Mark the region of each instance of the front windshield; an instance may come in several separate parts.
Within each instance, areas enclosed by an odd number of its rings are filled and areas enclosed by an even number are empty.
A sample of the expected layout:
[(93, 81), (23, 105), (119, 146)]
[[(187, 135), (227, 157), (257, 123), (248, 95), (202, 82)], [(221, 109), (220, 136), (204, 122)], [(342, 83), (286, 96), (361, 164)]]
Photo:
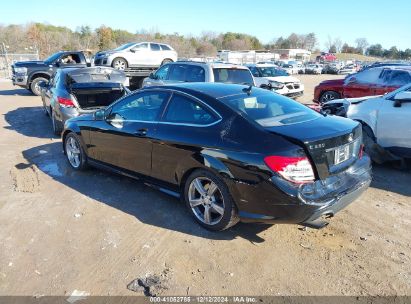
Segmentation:
[(219, 99), (235, 110), (244, 113), (249, 119), (253, 120), (264, 127), (275, 127), (310, 121), (322, 116), (315, 111), (291, 99), (272, 92), (263, 91), (259, 89), (252, 90), (251, 95), (244, 94), (232, 96), (229, 96)]
[(136, 44), (134, 43), (128, 43), (123, 45), (122, 45), (118, 47), (115, 49), (113, 50), (116, 51), (121, 51), (126, 49)]
[(61, 56), (62, 52), (58, 52), (54, 54), (49, 57), (44, 61), (47, 63), (51, 63), (55, 61)]
[(285, 76), (289, 76), (289, 74), (284, 70), (274, 67), (259, 67), (258, 69), (262, 76), (263, 77), (270, 77)]

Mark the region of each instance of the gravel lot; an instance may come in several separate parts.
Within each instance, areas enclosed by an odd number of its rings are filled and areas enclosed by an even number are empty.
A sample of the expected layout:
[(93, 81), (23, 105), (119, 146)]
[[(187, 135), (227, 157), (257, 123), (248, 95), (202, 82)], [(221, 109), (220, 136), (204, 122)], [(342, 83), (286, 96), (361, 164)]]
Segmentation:
[[(135, 279), (149, 277), (153, 283), (148, 293), (160, 295), (312, 295), (411, 295), (411, 172), (398, 171), (388, 166), (375, 166), (373, 184), (363, 196), (332, 219), (329, 226), (321, 230), (301, 230), (295, 225), (262, 225), (240, 224), (226, 232), (212, 233), (199, 227), (179, 201), (131, 179), (95, 170), (76, 172), (70, 169), (63, 156), (60, 139), (52, 135), (50, 119), (42, 113), (40, 97), (30, 96), (28, 91), (14, 87), (9, 83), (0, 81), (0, 169), (0, 295), (70, 295), (76, 290), (92, 295), (142, 295), (144, 289), (130, 285), (136, 292), (127, 289), (127, 285)], [(305, 103), (311, 101), (313, 87), (322, 79), (334, 76), (298, 76), (306, 86), (306, 93), (300, 100)]]

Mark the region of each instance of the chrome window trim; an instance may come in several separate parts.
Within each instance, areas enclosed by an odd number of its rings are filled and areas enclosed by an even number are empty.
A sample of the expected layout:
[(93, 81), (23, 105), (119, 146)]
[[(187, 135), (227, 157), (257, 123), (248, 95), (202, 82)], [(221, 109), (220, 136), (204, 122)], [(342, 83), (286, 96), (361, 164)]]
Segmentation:
[[(149, 121), (141, 120), (110, 120), (110, 122), (133, 122), (150, 123), (154, 123), (168, 125), (176, 125), (194, 127), (207, 127), (215, 125), (222, 121), (222, 116), (213, 108), (198, 98), (190, 94), (172, 89), (164, 88), (143, 88), (131, 94), (127, 95), (123, 97), (115, 103), (110, 106), (107, 110), (110, 109), (110, 112), (116, 103), (117, 104), (127, 97), (139, 94), (139, 93), (150, 92), (150, 91), (155, 92), (159, 92), (164, 91), (170, 93), (170, 97), (165, 102), (164, 112), (161, 113), (160, 120)], [(204, 106), (209, 110), (215, 114), (218, 118), (217, 120), (209, 124), (204, 125), (200, 124), (184, 123), (177, 123), (164, 121), (162, 120), (164, 115), (165, 110), (167, 109), (170, 102), (172, 98), (174, 93), (184, 95), (189, 98), (194, 100)]]

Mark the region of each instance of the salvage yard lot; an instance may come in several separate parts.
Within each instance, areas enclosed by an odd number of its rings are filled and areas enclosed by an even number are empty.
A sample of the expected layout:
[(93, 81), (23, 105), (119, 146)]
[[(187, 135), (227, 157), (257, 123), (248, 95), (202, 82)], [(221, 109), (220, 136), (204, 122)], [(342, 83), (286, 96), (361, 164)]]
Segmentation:
[[(40, 97), (31, 96), (28, 91), (13, 87), (10, 83), (0, 82), (0, 144), (2, 152), (0, 159), (0, 295), (70, 295), (75, 289), (94, 295), (137, 295), (126, 287), (134, 279), (152, 275), (159, 276), (159, 284), (153, 292), (162, 295), (234, 295), (240, 292), (245, 295), (410, 295), (411, 288), (411, 172), (398, 171), (387, 165), (374, 167), (374, 180), (370, 188), (355, 202), (332, 219), (329, 226), (321, 230), (301, 230), (295, 225), (262, 225), (240, 224), (227, 231), (216, 233), (206, 231), (193, 221), (184, 205), (177, 200), (131, 179), (92, 169), (86, 172), (73, 172), (62, 154), (61, 140), (52, 134), (50, 120), (42, 113)], [(322, 80), (340, 76), (305, 76), (298, 76), (306, 86), (306, 94), (299, 100), (305, 103), (311, 102), (313, 87)]]

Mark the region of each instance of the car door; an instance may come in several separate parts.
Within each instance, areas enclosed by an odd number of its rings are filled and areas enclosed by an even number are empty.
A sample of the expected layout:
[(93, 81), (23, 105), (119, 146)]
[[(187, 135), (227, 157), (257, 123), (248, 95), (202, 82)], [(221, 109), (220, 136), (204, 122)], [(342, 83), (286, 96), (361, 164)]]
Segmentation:
[(152, 65), (152, 62), (151, 53), (149, 49), (149, 44), (147, 43), (139, 43), (132, 47), (127, 55), (126, 60), (127, 58), (129, 66), (148, 66)]
[(153, 145), (152, 174), (154, 178), (160, 179), (170, 184), (176, 184), (176, 176), (180, 176), (184, 170), (190, 167), (196, 166), (195, 158), (204, 147), (216, 147), (220, 145), (222, 140), (219, 134), (219, 123), (222, 117), (216, 112), (205, 104), (185, 94), (173, 93), (158, 127), (157, 135)]
[(159, 116), (170, 95), (167, 91), (149, 90), (130, 95), (115, 104), (106, 110), (105, 119), (100, 121), (95, 122), (90, 130), (90, 140), (91, 144), (89, 150), (90, 157), (101, 162), (123, 169), (146, 175), (150, 175), (151, 171), (151, 163), (152, 141), (156, 133)]
[(343, 90), (343, 97), (348, 98), (353, 98), (360, 97), (376, 95), (374, 94), (376, 85), (380, 85), (384, 82), (380, 79), (381, 69), (370, 69), (359, 73), (353, 74), (347, 77), (344, 83)]
[[(382, 146), (388, 148), (392, 148), (401, 150), (408, 149), (409, 158), (411, 155), (411, 102), (402, 102), (400, 106), (394, 106), (395, 102), (395, 95), (384, 99), (378, 112), (376, 134), (377, 142)], [(407, 90), (411, 93), (411, 87)]]
[(163, 53), (159, 44), (155, 43), (150, 43), (150, 63), (155, 66), (158, 66), (162, 64), (162, 61), (166, 58), (163, 58)]
[(188, 68), (188, 64), (179, 64), (175, 63), (170, 66), (170, 69), (168, 73), (167, 78), (164, 82), (166, 84), (173, 84), (178, 83), (185, 82), (186, 78), (186, 73)]

